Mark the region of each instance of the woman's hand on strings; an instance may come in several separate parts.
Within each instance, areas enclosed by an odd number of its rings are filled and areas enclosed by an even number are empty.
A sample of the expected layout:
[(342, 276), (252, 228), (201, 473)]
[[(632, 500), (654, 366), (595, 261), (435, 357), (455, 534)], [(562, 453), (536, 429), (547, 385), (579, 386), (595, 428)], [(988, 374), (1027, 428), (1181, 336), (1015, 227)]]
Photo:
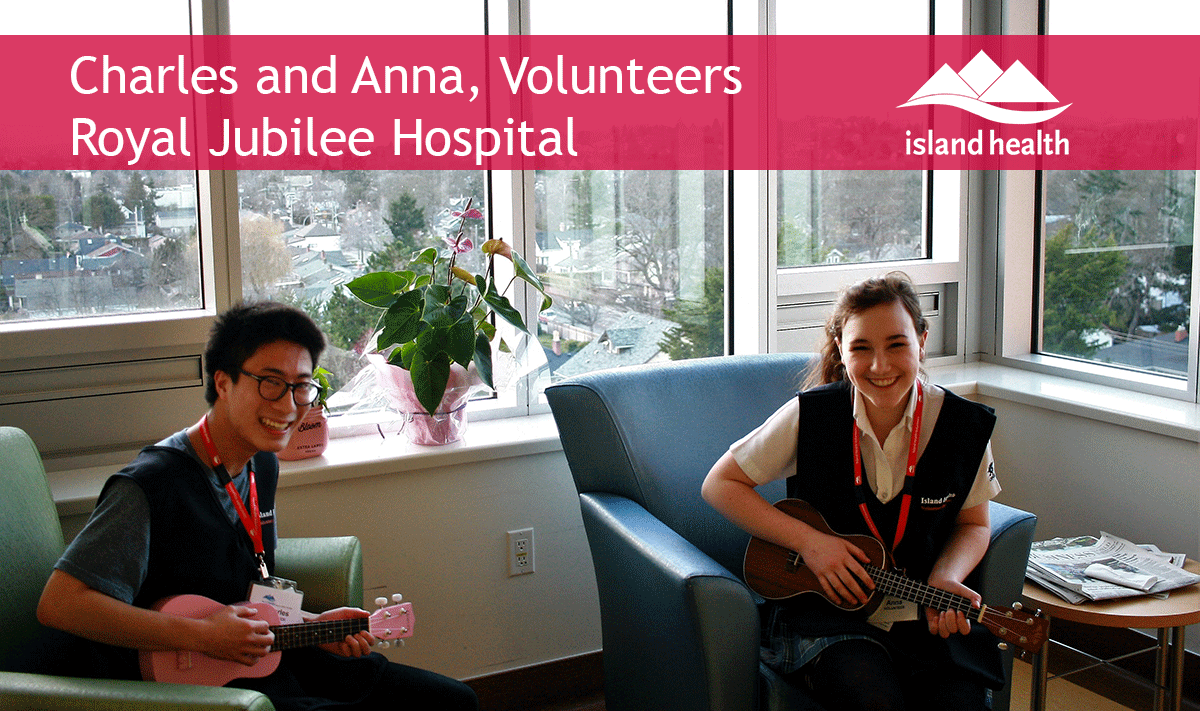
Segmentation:
[[(931, 608), (925, 608), (926, 619), (930, 633), (946, 638), (953, 634), (967, 634), (971, 631), (970, 622), (962, 611), (945, 610), (940, 612)], [(981, 602), (981, 596), (958, 581), (931, 577), (928, 582), (930, 586), (959, 595), (970, 600), (974, 609), (979, 609)]]

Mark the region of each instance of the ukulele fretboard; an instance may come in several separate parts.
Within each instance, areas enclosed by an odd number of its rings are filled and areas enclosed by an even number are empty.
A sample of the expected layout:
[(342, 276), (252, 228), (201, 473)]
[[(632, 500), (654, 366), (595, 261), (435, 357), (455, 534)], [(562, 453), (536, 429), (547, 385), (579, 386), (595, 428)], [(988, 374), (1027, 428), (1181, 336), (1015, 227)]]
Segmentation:
[(271, 652), (335, 642), (369, 628), (369, 618), (355, 618), (273, 626), (269, 628), (275, 637)]
[(906, 577), (895, 572), (884, 570), (875, 566), (864, 566), (879, 590), (888, 595), (941, 611), (948, 610), (960, 611), (966, 614), (977, 612), (970, 600), (964, 597)]

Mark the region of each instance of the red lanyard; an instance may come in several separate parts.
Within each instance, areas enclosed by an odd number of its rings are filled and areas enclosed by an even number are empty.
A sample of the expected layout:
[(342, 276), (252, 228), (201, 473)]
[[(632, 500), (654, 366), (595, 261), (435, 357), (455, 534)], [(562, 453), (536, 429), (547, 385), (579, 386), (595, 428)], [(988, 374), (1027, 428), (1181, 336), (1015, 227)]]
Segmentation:
[[(908, 459), (900, 511), (893, 543), (891, 548), (894, 552), (903, 537), (909, 515), (920, 434), (923, 405), (923, 392), (919, 381), (914, 381), (915, 402)], [(860, 512), (875, 537), (882, 542), (882, 538), (868, 510), (863, 474), (862, 458), (860, 446), (861, 438), (860, 429), (855, 421), (853, 429), (854, 480)]]
[(210, 464), (222, 482), (243, 525), (252, 541), (261, 576), (264, 580), (270, 576), (266, 564), (261, 521), (259, 517), (259, 507), (255, 475), (252, 459), (248, 466), (250, 509), (254, 510), (254, 515), (247, 509), (215, 447), (208, 425), (208, 415), (206, 414), (199, 423), (199, 430)]

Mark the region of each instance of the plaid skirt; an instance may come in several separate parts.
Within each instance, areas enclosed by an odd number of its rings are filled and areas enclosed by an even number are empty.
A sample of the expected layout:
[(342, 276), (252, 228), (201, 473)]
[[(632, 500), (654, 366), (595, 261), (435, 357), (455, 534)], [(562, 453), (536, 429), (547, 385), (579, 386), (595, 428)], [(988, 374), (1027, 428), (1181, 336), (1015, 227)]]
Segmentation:
[(814, 660), (828, 647), (838, 642), (857, 639), (868, 640), (877, 644), (890, 654), (890, 650), (875, 637), (864, 634), (848, 633), (820, 636), (807, 636), (795, 631), (789, 622), (786, 607), (782, 605), (769, 605), (769, 614), (764, 628), (760, 651), (761, 661), (779, 674), (790, 674), (799, 670)]

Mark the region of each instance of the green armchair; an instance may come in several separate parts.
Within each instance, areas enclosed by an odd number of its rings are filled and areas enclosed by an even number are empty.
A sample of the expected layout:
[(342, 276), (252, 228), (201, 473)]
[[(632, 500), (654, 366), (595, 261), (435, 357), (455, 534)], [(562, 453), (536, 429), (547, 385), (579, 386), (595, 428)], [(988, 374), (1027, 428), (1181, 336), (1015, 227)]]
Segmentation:
[[(39, 453), (31, 439), (20, 429), (0, 426), (0, 554), (5, 562), (4, 575), (0, 576), (0, 661), (18, 653), (39, 631), (35, 610), (43, 587), (64, 548), (64, 540)], [(244, 690), (146, 682), (84, 679), (0, 671), (0, 708), (35, 708), (50, 711), (156, 711), (162, 709), (244, 710), (269, 711), (275, 708), (263, 694)], [(362, 604), (362, 552), (356, 537), (280, 539), (276, 554), (276, 574), (299, 581), (305, 593), (305, 608), (315, 611)]]

